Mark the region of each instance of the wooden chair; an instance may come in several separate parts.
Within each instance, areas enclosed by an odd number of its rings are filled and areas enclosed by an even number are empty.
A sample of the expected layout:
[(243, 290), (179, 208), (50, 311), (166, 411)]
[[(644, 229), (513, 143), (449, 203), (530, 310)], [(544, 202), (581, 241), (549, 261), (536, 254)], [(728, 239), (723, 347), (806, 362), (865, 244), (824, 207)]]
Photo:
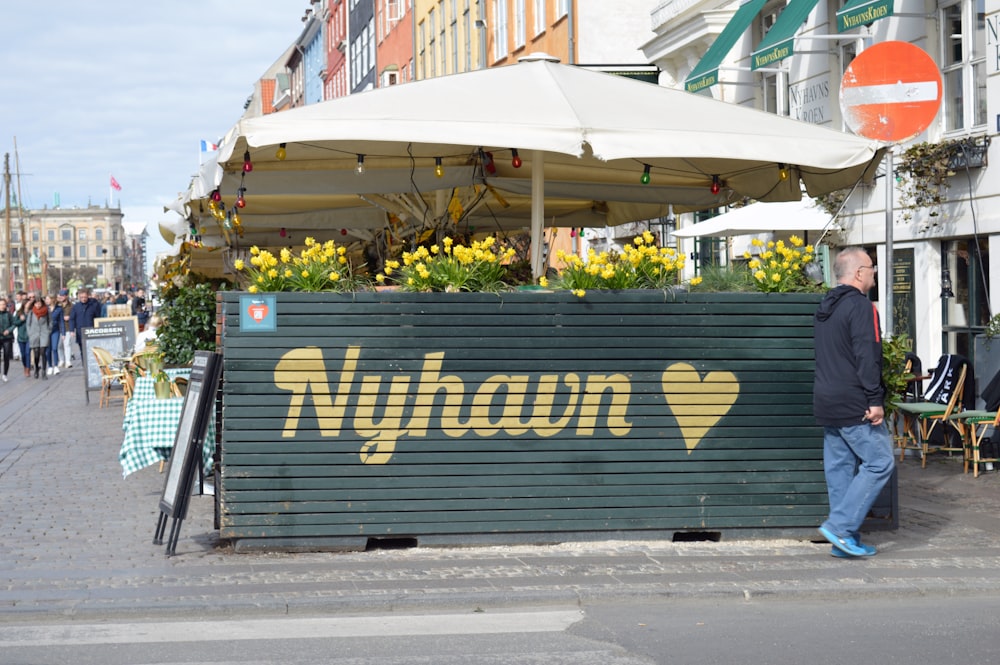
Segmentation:
[[(899, 402), (893, 403), (903, 417), (903, 434), (899, 441), (901, 462), (907, 449), (916, 449), (921, 451), (921, 467), (926, 468), (927, 453), (941, 451), (953, 452), (958, 451), (965, 453), (964, 425), (955, 419), (951, 418), (953, 414), (961, 412), (967, 367), (963, 365), (960, 371), (947, 403), (943, 404), (935, 402)], [(943, 445), (931, 447), (929, 440), (938, 424), (942, 425)], [(952, 430), (957, 432), (962, 443), (961, 447), (953, 446), (951, 442)]]
[(979, 472), (979, 465), (989, 462), (994, 463), (1000, 462), (1000, 458), (993, 457), (987, 458), (981, 457), (980, 444), (987, 429), (1000, 427), (1000, 411), (993, 412), (982, 410), (968, 410), (957, 414), (952, 414), (951, 419), (957, 422), (962, 428), (965, 453), (964, 466), (964, 472), (968, 472), (969, 465), (972, 465), (974, 478), (978, 478)]
[[(113, 355), (108, 351), (100, 347), (94, 347), (92, 351), (100, 371), (102, 383), (99, 407), (102, 408), (106, 405), (110, 405), (111, 400), (113, 397), (113, 387), (116, 385), (124, 385), (126, 371), (122, 369), (114, 367)], [(123, 409), (126, 403), (125, 392), (124, 387), (120, 398), (123, 400)]]

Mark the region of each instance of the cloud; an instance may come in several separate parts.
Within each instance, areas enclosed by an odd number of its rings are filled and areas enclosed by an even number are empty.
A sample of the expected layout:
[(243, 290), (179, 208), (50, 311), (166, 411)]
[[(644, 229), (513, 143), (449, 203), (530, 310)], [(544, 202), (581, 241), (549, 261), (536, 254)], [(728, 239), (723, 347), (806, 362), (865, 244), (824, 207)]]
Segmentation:
[(237, 121), (256, 80), (301, 33), (300, 6), (271, 0), (181, 0), (159, 3), (106, 0), (99, 2), (17, 0), (4, 6), (5, 39), (0, 43), (0, 65), (5, 73), (6, 94), (0, 111), (0, 126), (9, 135), (0, 137), (0, 151), (11, 153), (12, 169), (15, 137), (20, 161), (22, 201), (30, 207), (53, 206), (56, 192), (63, 207), (106, 204), (109, 194), (109, 176), (113, 174), (124, 189), (114, 197), (124, 205), (155, 211), (185, 188), (198, 165), (200, 139), (216, 140)]

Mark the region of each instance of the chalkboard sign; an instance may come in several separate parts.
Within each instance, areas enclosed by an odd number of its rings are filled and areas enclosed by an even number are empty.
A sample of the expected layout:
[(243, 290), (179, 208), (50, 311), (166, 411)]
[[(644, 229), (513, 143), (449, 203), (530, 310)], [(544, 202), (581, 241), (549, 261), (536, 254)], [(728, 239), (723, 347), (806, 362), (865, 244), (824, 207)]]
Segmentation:
[(126, 329), (132, 323), (127, 322), (117, 325), (108, 325), (98, 328), (82, 328), (82, 360), (84, 371), (85, 389), (88, 404), (90, 391), (101, 390), (102, 386), (101, 373), (92, 349), (99, 347), (104, 349), (111, 353), (113, 357), (119, 357), (128, 352), (126, 345), (127, 334)]
[(133, 316), (126, 317), (104, 318), (95, 318), (94, 325), (99, 328), (118, 326), (124, 327), (126, 337), (123, 356), (130, 355), (135, 345), (136, 338), (138, 337), (139, 329), (138, 318)]
[(196, 351), (174, 444), (166, 472), (163, 492), (159, 503), (160, 515), (153, 544), (161, 544), (167, 518), (174, 518), (174, 525), (167, 543), (167, 554), (174, 554), (180, 521), (186, 517), (188, 498), (191, 493), (195, 470), (200, 459), (209, 423), (214, 417), (214, 405), (222, 366), (220, 354), (206, 351)]

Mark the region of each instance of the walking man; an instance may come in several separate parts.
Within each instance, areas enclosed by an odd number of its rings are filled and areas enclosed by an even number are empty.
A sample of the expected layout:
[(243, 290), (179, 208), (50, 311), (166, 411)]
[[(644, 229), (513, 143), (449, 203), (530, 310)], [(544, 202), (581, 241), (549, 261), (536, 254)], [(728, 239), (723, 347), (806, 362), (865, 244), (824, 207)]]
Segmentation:
[(881, 382), (882, 360), (880, 322), (876, 307), (866, 296), (875, 283), (876, 268), (866, 251), (859, 247), (848, 247), (839, 252), (834, 264), (834, 275), (838, 285), (827, 293), (814, 316), (816, 372), (814, 386), (814, 415), (818, 424), (824, 427), (824, 468), (831, 512), (818, 530), (834, 546), (831, 555), (844, 558), (875, 555), (876, 548), (860, 543), (859, 530), (871, 507), (894, 470), (891, 439), (884, 421), (885, 389)]
[(90, 289), (81, 287), (78, 291), (78, 302), (72, 306), (68, 323), (70, 333), (74, 333), (80, 353), (80, 359), (83, 360), (82, 339), (82, 329), (94, 326), (94, 320), (100, 316), (100, 304), (97, 300), (90, 297)]

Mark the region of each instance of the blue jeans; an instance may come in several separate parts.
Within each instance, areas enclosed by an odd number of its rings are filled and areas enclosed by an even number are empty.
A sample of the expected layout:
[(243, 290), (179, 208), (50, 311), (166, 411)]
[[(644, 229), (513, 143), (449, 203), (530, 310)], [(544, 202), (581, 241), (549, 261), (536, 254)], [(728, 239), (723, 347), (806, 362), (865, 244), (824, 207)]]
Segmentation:
[(879, 494), (890, 478), (895, 466), (890, 435), (884, 423), (878, 426), (863, 423), (858, 425), (845, 427), (824, 427), (824, 468), (828, 489), (830, 512), (823, 526), (837, 535), (857, 538), (859, 529)]
[(57, 367), (59, 363), (59, 350), (61, 342), (61, 336), (59, 332), (53, 332), (50, 336), (50, 343), (46, 350), (47, 365), (51, 368)]
[(22, 363), (25, 369), (31, 369), (31, 352), (28, 340), (22, 342), (18, 341)]

